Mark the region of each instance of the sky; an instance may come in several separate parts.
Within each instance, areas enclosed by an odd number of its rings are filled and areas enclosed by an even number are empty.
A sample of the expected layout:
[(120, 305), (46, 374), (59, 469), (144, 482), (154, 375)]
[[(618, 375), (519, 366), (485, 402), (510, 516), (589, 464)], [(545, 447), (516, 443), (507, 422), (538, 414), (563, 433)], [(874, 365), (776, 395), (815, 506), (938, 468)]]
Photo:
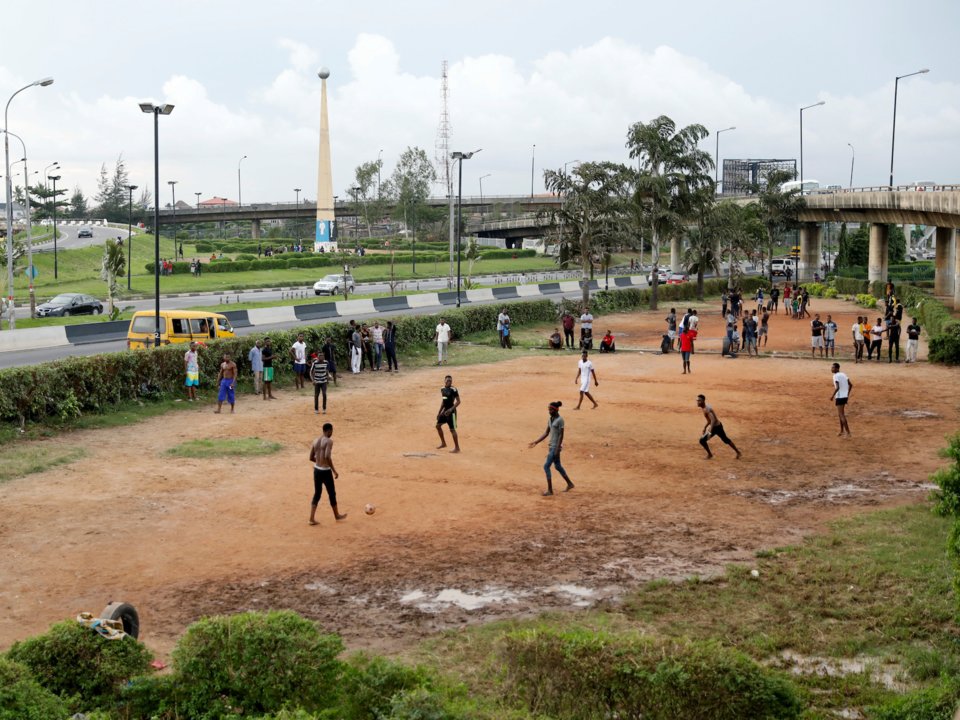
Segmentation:
[[(132, 183), (149, 188), (153, 182), (153, 120), (137, 107), (144, 100), (175, 104), (174, 113), (159, 119), (161, 204), (171, 202), (168, 180), (176, 180), (177, 201), (218, 196), (237, 199), (239, 165), (243, 203), (294, 202), (296, 186), (305, 198), (316, 198), (320, 103), (319, 66), (329, 67), (328, 94), (335, 195), (347, 197), (358, 164), (382, 157), (385, 180), (405, 147), (418, 145), (434, 159), (441, 113), (441, 63), (449, 64), (450, 150), (483, 150), (463, 165), (463, 195), (486, 195), (528, 194), (544, 192), (542, 172), (578, 160), (629, 162), (625, 141), (628, 126), (666, 114), (681, 126), (699, 122), (711, 132), (701, 147), (714, 156), (718, 129), (736, 127), (719, 135), (719, 158), (799, 158), (801, 106), (826, 102), (803, 112), (804, 178), (840, 185), (858, 187), (888, 183), (895, 77), (929, 67), (930, 72), (899, 81), (894, 183), (960, 183), (960, 1), (918, 0), (908, 3), (847, 0), (688, 2), (521, 0), (470, 3), (368, 0), (364, 2), (179, 0), (151, 4), (116, 0), (31, 1), (5, 7), (0, 65), (0, 100), (40, 77), (54, 76), (55, 84), (22, 91), (9, 106), (9, 128), (26, 142), (30, 175), (59, 160), (60, 185), (94, 196), (101, 166), (124, 158)], [(11, 140), (11, 163), (23, 156), (18, 142)]]

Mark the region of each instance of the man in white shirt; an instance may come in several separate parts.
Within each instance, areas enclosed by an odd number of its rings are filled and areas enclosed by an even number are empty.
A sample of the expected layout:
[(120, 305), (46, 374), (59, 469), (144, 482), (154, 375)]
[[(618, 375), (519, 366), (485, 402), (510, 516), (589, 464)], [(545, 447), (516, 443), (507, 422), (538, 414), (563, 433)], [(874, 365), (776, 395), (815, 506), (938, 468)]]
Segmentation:
[(305, 343), (303, 333), (298, 333), (297, 340), (290, 348), (290, 354), (293, 360), (293, 365), (295, 373), (295, 387), (301, 389), (305, 387), (305, 375), (307, 368), (307, 347)]
[(835, 338), (838, 327), (836, 323), (832, 319), (832, 315), (828, 314), (827, 317), (827, 321), (824, 325), (823, 333), (824, 341), (825, 355), (831, 357), (835, 357)]
[(444, 364), (447, 360), (447, 350), (451, 335), (451, 327), (446, 323), (445, 319), (441, 317), (435, 331), (434, 341), (436, 342), (438, 351), (438, 366)]
[(592, 347), (592, 323), (594, 318), (590, 312), (589, 307), (584, 307), (583, 313), (581, 314), (580, 319), (581, 326), (580, 339), (581, 349), (588, 349), (588, 347)]
[(506, 308), (502, 308), (497, 319), (497, 329), (501, 348), (506, 346), (503, 331), (504, 326), (509, 324), (509, 317), (506, 311)]
[(853, 383), (849, 379), (846, 374), (840, 371), (840, 365), (833, 362), (832, 367), (834, 386), (835, 388), (830, 400), (835, 400), (840, 423), (840, 431), (837, 436), (850, 435), (849, 426), (845, 414), (845, 409), (852, 391)]
[(575, 409), (579, 410), (585, 395), (593, 404), (593, 409), (597, 408), (598, 404), (589, 391), (591, 376), (592, 375), (595, 386), (598, 386), (598, 379), (592, 362), (588, 358), (588, 352), (583, 349), (581, 359), (578, 363), (578, 372), (575, 380), (580, 386), (579, 402)]
[(862, 362), (864, 343), (864, 337), (862, 329), (863, 318), (858, 316), (855, 323), (852, 326), (852, 334), (854, 346), (855, 360), (855, 364), (858, 364)]

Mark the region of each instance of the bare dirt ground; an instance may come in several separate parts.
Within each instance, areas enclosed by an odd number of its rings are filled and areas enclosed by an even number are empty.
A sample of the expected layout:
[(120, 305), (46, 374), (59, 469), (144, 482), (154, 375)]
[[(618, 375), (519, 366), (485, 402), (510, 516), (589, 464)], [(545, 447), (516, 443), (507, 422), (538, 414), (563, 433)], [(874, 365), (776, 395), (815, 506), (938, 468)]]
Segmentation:
[[(314, 416), (311, 394), (282, 389), (274, 403), (243, 395), (235, 415), (213, 415), (210, 405), (117, 430), (83, 432), (51, 442), (81, 442), (90, 454), (74, 464), (0, 485), (0, 649), (80, 610), (99, 611), (110, 599), (132, 602), (141, 612), (144, 642), (165, 658), (188, 623), (208, 614), (289, 607), (342, 634), (350, 646), (395, 650), (437, 630), (503, 617), (578, 607), (616, 598), (641, 580), (718, 573), (726, 563), (749, 560), (757, 549), (795, 543), (831, 519), (873, 508), (921, 501), (946, 434), (956, 431), (960, 388), (955, 371), (926, 365), (852, 364), (848, 329), (859, 309), (850, 304), (816, 300), (814, 310), (833, 313), (841, 329), (839, 359), (855, 384), (848, 413), (854, 438), (838, 438), (829, 361), (809, 359), (809, 323), (774, 316), (765, 357), (726, 359), (714, 353), (724, 328), (717, 307), (701, 314), (701, 334), (691, 376), (681, 376), (679, 354), (656, 355), (665, 312), (606, 316), (597, 322), (597, 337), (609, 326), (617, 336), (617, 354), (596, 355), (599, 410), (576, 410), (576, 353), (521, 350), (505, 351), (502, 363), (450, 368), (463, 399), (460, 415), (461, 455), (438, 450), (434, 421), (445, 368), (347, 376), (331, 393), (329, 415)], [(333, 422), (340, 505), (350, 518), (335, 524), (324, 497), (315, 528), (307, 525), (312, 479), (308, 450), (324, 419)], [(578, 487), (543, 499), (545, 444), (527, 449), (546, 425), (546, 404), (562, 399), (567, 432), (562, 460)], [(189, 438), (256, 437), (281, 442), (282, 452), (262, 458), (169, 459), (162, 453)], [(704, 423), (694, 397), (703, 391), (745, 458), (714, 440), (715, 459), (707, 462), (697, 442)], [(362, 513), (366, 502), (378, 506), (372, 517)]]

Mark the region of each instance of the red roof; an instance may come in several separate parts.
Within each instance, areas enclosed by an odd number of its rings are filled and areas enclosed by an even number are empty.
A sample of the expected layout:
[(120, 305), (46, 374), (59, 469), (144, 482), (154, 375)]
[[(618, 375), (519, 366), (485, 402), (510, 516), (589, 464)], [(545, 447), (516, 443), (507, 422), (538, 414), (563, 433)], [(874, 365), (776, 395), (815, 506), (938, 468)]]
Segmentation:
[(225, 198), (215, 196), (209, 199), (201, 201), (199, 204), (201, 207), (206, 206), (235, 206), (239, 203)]

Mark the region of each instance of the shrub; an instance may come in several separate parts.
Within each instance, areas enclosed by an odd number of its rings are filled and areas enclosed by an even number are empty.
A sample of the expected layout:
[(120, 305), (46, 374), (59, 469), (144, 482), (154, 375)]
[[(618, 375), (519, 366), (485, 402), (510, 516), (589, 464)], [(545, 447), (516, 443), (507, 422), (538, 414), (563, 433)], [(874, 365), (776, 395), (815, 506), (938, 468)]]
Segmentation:
[(869, 292), (869, 284), (866, 280), (848, 277), (838, 277), (833, 280), (835, 286), (839, 293), (847, 295), (855, 295)]
[(120, 686), (132, 677), (145, 673), (153, 656), (144, 645), (129, 636), (121, 640), (107, 640), (88, 628), (72, 620), (55, 624), (45, 634), (14, 644), (9, 653), (10, 659), (26, 665), (41, 685), (51, 692), (65, 699), (79, 698), (86, 706), (103, 707), (117, 696)]
[(57, 720), (68, 717), (69, 712), (63, 701), (53, 693), (41, 686), (31, 674), (27, 666), (0, 656), (0, 720)]
[(935, 686), (898, 695), (881, 705), (869, 708), (869, 717), (875, 720), (951, 720), (960, 700), (960, 682), (955, 678), (944, 678)]
[(823, 293), (823, 297), (828, 298), (834, 298), (838, 296), (838, 290), (834, 287), (827, 287)]
[(936, 362), (941, 362), (948, 365), (960, 365), (960, 322), (953, 321), (944, 325), (940, 333), (930, 338), (929, 343), (929, 359)]
[(809, 294), (818, 297), (822, 297), (826, 288), (825, 284), (817, 283), (809, 283), (802, 286), (807, 290)]
[(562, 720), (587, 720), (616, 717), (672, 720), (676, 718), (707, 717), (715, 720), (797, 718), (802, 707), (794, 687), (777, 673), (763, 668), (741, 653), (714, 644), (617, 637), (585, 630), (559, 631), (533, 630), (509, 633), (501, 643), (508, 691), (522, 698), (532, 714), (547, 715)]
[(338, 636), (321, 633), (314, 623), (290, 611), (272, 611), (267, 613), (249, 612), (231, 616), (207, 618), (191, 625), (178, 643), (173, 653), (174, 669), (179, 682), (180, 711), (189, 717), (215, 718), (276, 712), (291, 703), (308, 710), (322, 709), (332, 704), (342, 667), (337, 657), (344, 647)]
[(858, 304), (867, 308), (875, 308), (877, 305), (877, 298), (870, 294), (866, 293), (858, 293), (856, 296), (856, 301)]
[(236, 255), (234, 259), (239, 261), (246, 260), (258, 260), (257, 255), (250, 253), (241, 253)]

